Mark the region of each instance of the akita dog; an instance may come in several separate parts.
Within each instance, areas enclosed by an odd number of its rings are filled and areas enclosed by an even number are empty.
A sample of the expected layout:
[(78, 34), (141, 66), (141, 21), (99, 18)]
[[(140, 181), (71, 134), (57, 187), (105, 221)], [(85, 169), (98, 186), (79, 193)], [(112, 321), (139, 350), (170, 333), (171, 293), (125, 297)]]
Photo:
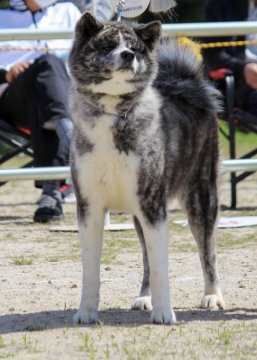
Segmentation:
[(205, 308), (224, 307), (216, 261), (215, 244), (215, 232), (218, 210), (217, 183), (218, 153), (217, 121), (218, 93), (202, 76), (201, 65), (189, 47), (181, 48), (174, 40), (163, 46), (158, 45), (161, 33), (161, 24), (157, 21), (144, 25), (135, 25), (120, 23), (101, 23), (86, 12), (77, 23), (74, 43), (68, 60), (71, 76), (71, 109), (74, 122), (74, 133), (71, 151), (72, 177), (77, 200), (77, 212), (83, 264), (83, 287), (80, 307), (74, 318), (75, 323), (95, 323), (98, 319), (98, 311), (100, 282), (100, 264), (105, 212), (109, 209), (121, 210), (132, 214), (143, 252), (144, 274), (140, 293), (132, 308), (152, 309), (151, 318), (152, 323), (170, 324), (177, 320), (171, 306), (168, 272), (168, 236), (167, 205), (170, 198), (178, 197), (187, 214), (189, 223), (198, 245), (204, 277), (205, 289), (201, 305)]

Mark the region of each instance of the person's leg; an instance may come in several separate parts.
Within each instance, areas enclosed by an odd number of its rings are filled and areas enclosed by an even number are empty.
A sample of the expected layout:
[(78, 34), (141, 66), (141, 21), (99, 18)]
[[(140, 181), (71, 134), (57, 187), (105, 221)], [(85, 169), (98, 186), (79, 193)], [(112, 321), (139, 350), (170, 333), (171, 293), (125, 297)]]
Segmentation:
[[(35, 87), (37, 96), (36, 100), (37, 107), (40, 111), (41, 115), (39, 119), (42, 128), (47, 129), (54, 130), (57, 135), (58, 141), (58, 146), (55, 158), (55, 165), (67, 165), (69, 162), (69, 151), (73, 125), (70, 117), (68, 105), (68, 94), (70, 83), (64, 62), (55, 56), (47, 54), (36, 60), (34, 65), (36, 74), (34, 76), (36, 79)], [(33, 126), (33, 119), (31, 119), (32, 122), (31, 126)]]
[[(11, 123), (21, 126), (25, 126), (31, 129), (35, 166), (43, 166), (64, 165), (68, 164), (69, 142), (70, 142), (72, 125), (68, 111), (68, 95), (69, 79), (63, 62), (57, 58), (51, 55), (44, 55), (37, 60), (17, 78), (13, 82), (4, 93), (0, 99), (0, 111), (3, 117)], [(59, 182), (45, 182), (43, 188), (43, 194), (34, 217), (34, 221), (44, 221), (55, 220), (62, 217), (62, 209), (59, 203), (61, 198), (58, 192)], [(54, 131), (44, 129), (46, 123), (55, 124), (52, 128)], [(67, 137), (60, 136), (65, 132), (67, 128)], [(55, 201), (50, 201), (52, 197)]]
[[(40, 127), (41, 132), (54, 134), (58, 140), (58, 146), (55, 150), (55, 156), (53, 160), (53, 165), (67, 165), (69, 162), (69, 151), (73, 125), (70, 119), (68, 108), (68, 97), (69, 79), (63, 62), (54, 56), (46, 55), (36, 61), (37, 71), (36, 83), (37, 107), (41, 110)], [(34, 220), (40, 222), (47, 222), (49, 219), (54, 220), (62, 217), (61, 196), (59, 189), (59, 183), (50, 182), (43, 185), (43, 193), (39, 203), (39, 206), (34, 216)]]
[[(35, 153), (35, 166), (67, 165), (67, 157), (58, 154), (58, 148), (64, 149), (63, 151), (67, 153), (67, 149), (71, 135), (72, 124), (68, 109), (68, 98), (69, 78), (63, 61), (52, 55), (47, 54), (42, 56), (38, 59), (12, 82), (0, 98), (0, 112), (2, 117), (7, 121), (15, 125), (27, 127), (31, 130), (32, 140)], [(62, 136), (67, 128), (66, 139)], [(66, 145), (60, 144), (63, 138)], [(52, 124), (52, 126), (45, 126), (45, 124)], [(49, 129), (56, 131), (44, 130)]]

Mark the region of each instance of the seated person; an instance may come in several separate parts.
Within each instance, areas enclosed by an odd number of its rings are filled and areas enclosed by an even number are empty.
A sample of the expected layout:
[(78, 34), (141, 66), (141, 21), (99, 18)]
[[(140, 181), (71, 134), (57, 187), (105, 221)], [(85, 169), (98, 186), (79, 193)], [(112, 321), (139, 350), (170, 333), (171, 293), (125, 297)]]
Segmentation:
[[(215, 70), (219, 68), (228, 68), (233, 71), (235, 78), (236, 97), (235, 102), (237, 106), (257, 116), (257, 54), (252, 53), (252, 49), (245, 46), (232, 46), (230, 47), (222, 47), (206, 49), (203, 53), (205, 62), (208, 70)], [(257, 0), (208, 0), (206, 6), (205, 21), (213, 22), (257, 20)], [(206, 42), (245, 40), (246, 36), (228, 36), (224, 37), (212, 37), (205, 40)]]
[[(32, 144), (34, 152), (34, 166), (40, 166), (69, 165), (69, 150), (72, 131), (73, 127), (68, 107), (68, 101), (69, 79), (64, 61), (52, 53), (43, 54), (39, 51), (4, 51), (0, 52), (0, 98), (0, 117), (14, 125), (28, 127), (31, 131)], [(51, 6), (39, 12), (44, 1), (49, 4), (49, 0), (25, 0), (15, 0), (16, 5), (23, 2), (26, 7), (24, 11), (12, 10), (0, 10), (0, 28), (35, 28), (33, 27), (44, 28), (45, 24), (47, 29), (65, 27), (73, 27), (80, 16), (80, 12), (73, 4), (67, 3)], [(63, 213), (58, 181), (43, 182), (43, 188), (39, 206), (34, 215), (34, 222), (44, 222), (63, 219)], [(70, 45), (70, 40), (52, 40), (43, 42), (50, 49), (61, 47), (65, 43), (66, 47)], [(33, 41), (26, 41), (26, 46), (37, 46), (42, 46), (41, 42)], [(0, 46), (13, 46), (15, 42), (2, 42)], [(14, 46), (25, 46), (19, 42)], [(59, 23), (54, 22), (59, 19)]]

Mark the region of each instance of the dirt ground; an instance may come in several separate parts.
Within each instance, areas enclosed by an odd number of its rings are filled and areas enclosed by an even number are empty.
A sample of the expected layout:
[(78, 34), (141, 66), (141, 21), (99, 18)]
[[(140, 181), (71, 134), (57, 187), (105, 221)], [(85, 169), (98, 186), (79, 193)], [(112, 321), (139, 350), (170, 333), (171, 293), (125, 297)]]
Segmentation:
[[(81, 268), (78, 236), (76, 232), (53, 232), (53, 224), (34, 224), (32, 219), (36, 201), (40, 195), (39, 190), (34, 189), (32, 181), (16, 181), (0, 187), (0, 359), (145, 359), (257, 359), (257, 227), (218, 229), (218, 261), (226, 306), (226, 310), (214, 311), (201, 310), (198, 306), (203, 292), (203, 281), (196, 247), (188, 228), (173, 224), (173, 220), (184, 219), (184, 215), (175, 203), (170, 215), (170, 284), (172, 291), (173, 304), (178, 320), (177, 325), (170, 326), (150, 325), (149, 320), (149, 313), (129, 310), (131, 303), (139, 291), (142, 269), (140, 248), (134, 231), (105, 232), (101, 271), (100, 325), (90, 326), (73, 326), (72, 318), (79, 304), (81, 287)], [(250, 178), (240, 186), (239, 199), (239, 209), (233, 212), (228, 210), (221, 211), (221, 217), (234, 216), (257, 215), (257, 178)], [(64, 204), (65, 220), (63, 225), (76, 225), (75, 204)], [(221, 204), (229, 205), (229, 184), (224, 177), (221, 194)], [(131, 218), (125, 215), (114, 215), (111, 222), (130, 222)]]

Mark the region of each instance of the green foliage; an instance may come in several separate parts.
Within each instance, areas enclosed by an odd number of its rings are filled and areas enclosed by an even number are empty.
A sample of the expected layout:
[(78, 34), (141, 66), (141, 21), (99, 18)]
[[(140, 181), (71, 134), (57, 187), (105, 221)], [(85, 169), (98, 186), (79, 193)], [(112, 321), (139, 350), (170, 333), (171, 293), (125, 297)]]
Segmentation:
[[(246, 133), (239, 130), (237, 130), (236, 133), (236, 156), (239, 157), (243, 156), (245, 154), (250, 151), (254, 148), (257, 147), (257, 135), (253, 133)], [(220, 133), (220, 142), (222, 153), (222, 157), (228, 159), (229, 157), (229, 143), (227, 139)], [(219, 121), (219, 127), (228, 134), (228, 126), (227, 122), (223, 121)]]

